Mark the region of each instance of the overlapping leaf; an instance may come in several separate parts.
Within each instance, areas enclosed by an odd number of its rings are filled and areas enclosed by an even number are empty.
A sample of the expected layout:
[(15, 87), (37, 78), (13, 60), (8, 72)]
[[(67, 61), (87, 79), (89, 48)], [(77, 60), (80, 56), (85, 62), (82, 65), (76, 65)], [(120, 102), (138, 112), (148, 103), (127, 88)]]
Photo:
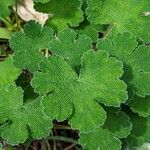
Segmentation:
[(67, 0), (51, 0), (51, 1), (45, 4), (43, 4), (35, 3), (35, 9), (42, 12), (50, 14), (50, 18), (47, 24), (53, 27), (57, 30), (60, 30), (65, 28), (69, 26), (73, 27), (78, 26), (80, 22), (82, 22), (84, 18), (83, 17), (83, 13), (81, 9), (82, 5), (82, 0), (71, 0), (73, 1)]
[(0, 99), (0, 131), (1, 137), (5, 139), (9, 144), (15, 145), (20, 143), (24, 143), (27, 138), (29, 133), (28, 128), (29, 130), (30, 128), (32, 137), (38, 139), (47, 136), (51, 128), (51, 126), (50, 119), (45, 115), (43, 111), (43, 107), (41, 105), (40, 99), (36, 99), (36, 100), (29, 103), (23, 104), (23, 92), (21, 88), (17, 87), (13, 84), (7, 84), (9, 85), (1, 86), (0, 89), (1, 96)]
[(119, 112), (113, 109), (110, 109), (107, 113), (107, 118), (103, 127), (96, 129), (94, 132), (86, 134), (82, 134), (81, 133), (79, 142), (86, 148), (84, 149), (92, 150), (96, 150), (100, 149), (105, 150), (105, 149), (110, 150), (120, 150), (121, 148), (121, 143), (120, 139), (122, 138), (126, 138), (129, 134), (131, 129), (132, 129), (132, 125), (130, 120), (128, 116), (123, 112), (121, 111)]
[(22, 69), (27, 69), (33, 72), (37, 70), (38, 70), (38, 64), (44, 57), (44, 55), (42, 51), (43, 50), (47, 49), (49, 45), (49, 41), (53, 38), (53, 32), (51, 28), (49, 27), (44, 27), (42, 28), (39, 24), (34, 22), (35, 21), (31, 21), (27, 23), (24, 28), (24, 32), (19, 32), (14, 34), (12, 37), (10, 41), (10, 45), (13, 51), (15, 52), (14, 55), (13, 60), (14, 58), (14, 65), (19, 68)]
[(88, 20), (93, 23), (96, 24), (114, 24), (115, 28), (115, 32), (123, 32), (128, 30), (139, 37), (143, 38), (144, 40), (148, 42), (150, 39), (149, 33), (150, 29), (149, 23), (150, 25), (150, 20), (149, 16), (144, 15), (144, 12), (148, 12), (150, 8), (150, 1), (148, 0), (125, 0), (127, 1), (119, 0), (121, 1), (113, 0), (87, 0), (88, 4), (87, 12)]
[(88, 51), (83, 55), (82, 60), (82, 65), (79, 78), (73, 69), (71, 69), (69, 65), (62, 58), (54, 56), (48, 58), (40, 63), (41, 72), (36, 72), (33, 78), (32, 84), (36, 91), (42, 95), (46, 95), (43, 98), (43, 103), (42, 103), (45, 108), (45, 112), (54, 119), (63, 120), (67, 118), (71, 115), (74, 109), (74, 114), (69, 121), (72, 127), (76, 128), (81, 130), (81, 132), (86, 132), (90, 131), (94, 129), (98, 126), (102, 125), (105, 119), (105, 111), (98, 104), (95, 100), (97, 100), (109, 106), (118, 106), (127, 99), (126, 86), (123, 81), (119, 79), (122, 75), (123, 71), (122, 70), (122, 63), (115, 58), (110, 58), (107, 52), (100, 52)]
[(4, 60), (4, 61), (0, 63), (0, 85), (2, 85), (7, 84), (13, 82), (17, 79), (21, 72), (21, 70), (17, 68), (13, 65), (13, 61), (12, 56), (9, 56), (9, 57)]
[(126, 33), (119, 34), (115, 37), (112, 40), (108, 38), (99, 40), (97, 46), (99, 49), (108, 51), (111, 55), (116, 57), (122, 61), (123, 61), (124, 65), (124, 68), (125, 72), (123, 78), (128, 84), (135, 92), (138, 96), (143, 96), (150, 95), (150, 47), (144, 45), (138, 45), (136, 38), (129, 33), (128, 32), (124, 32)]
[(114, 108), (109, 108), (111, 107), (107, 108), (107, 119), (105, 121), (103, 128), (110, 130), (108, 131), (114, 134), (117, 138), (125, 138), (129, 135), (131, 130), (132, 130), (132, 124), (129, 117), (122, 111), (119, 111), (121, 110)]
[(74, 68), (77, 68), (81, 63), (81, 59), (80, 59), (83, 53), (91, 49), (92, 47), (92, 42), (90, 38), (84, 35), (81, 35), (77, 38), (76, 32), (70, 29), (66, 29), (61, 32), (59, 32), (55, 39), (50, 41), (50, 49), (52, 53), (56, 55), (61, 56), (66, 59), (69, 64)]

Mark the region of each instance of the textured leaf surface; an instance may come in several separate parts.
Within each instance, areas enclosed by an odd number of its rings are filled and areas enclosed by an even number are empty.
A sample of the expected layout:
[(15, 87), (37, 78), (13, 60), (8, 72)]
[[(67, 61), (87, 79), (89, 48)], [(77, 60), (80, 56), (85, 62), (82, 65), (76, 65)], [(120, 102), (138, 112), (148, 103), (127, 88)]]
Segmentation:
[(2, 62), (0, 62), (0, 85), (4, 85), (5, 84), (10, 83), (16, 80), (19, 75), (20, 75), (21, 71), (21, 70), (17, 68), (13, 65), (13, 61), (12, 56), (10, 56), (7, 58)]
[(43, 108), (40, 103), (40, 99), (36, 99), (36, 100), (26, 104), (23, 104), (23, 92), (21, 88), (17, 88), (14, 84), (10, 84), (10, 85), (0, 87), (0, 91), (1, 95), (0, 100), (0, 122), (1, 126), (0, 129), (1, 137), (5, 139), (9, 144), (15, 145), (20, 143), (24, 143), (25, 141), (28, 137), (28, 127), (29, 127), (32, 133), (32, 137), (38, 139), (44, 137), (48, 135), (51, 128), (50, 119), (47, 118), (43, 111)]
[(141, 116), (146, 117), (150, 116), (150, 96), (148, 96), (144, 98), (136, 96), (135, 96), (133, 100), (132, 100), (130, 105), (132, 110), (133, 110), (133, 112), (137, 113)]
[(76, 32), (70, 29), (67, 29), (63, 31), (58, 33), (58, 34), (55, 38), (55, 39), (50, 41), (50, 49), (53, 54), (61, 56), (65, 58), (70, 65), (74, 68), (80, 66), (81, 62), (81, 57), (83, 53), (91, 49), (92, 47), (92, 42), (90, 38), (84, 35), (82, 35), (77, 38)]
[(52, 15), (47, 23), (49, 25), (53, 27), (57, 30), (59, 29), (63, 29), (69, 26), (73, 27), (78, 26), (80, 22), (82, 22), (84, 18), (83, 17), (83, 13), (81, 9), (82, 5), (82, 0), (51, 0), (51, 1), (45, 4), (43, 4), (35, 3), (35, 9), (42, 12), (47, 13)]
[(138, 45), (136, 38), (129, 33), (128, 32), (124, 32), (126, 33), (119, 34), (115, 37), (112, 40), (108, 38), (99, 40), (97, 46), (99, 49), (108, 51), (111, 55), (116, 57), (122, 61), (123, 61), (124, 65), (124, 68), (125, 72), (123, 78), (128, 84), (129, 85), (131, 85), (137, 95), (143, 97), (147, 95), (150, 95), (150, 47), (144, 45)]
[(110, 107), (106, 109), (107, 113), (107, 117), (104, 124), (102, 128), (97, 129), (92, 133), (85, 134), (81, 134), (79, 141), (81, 143), (84, 145), (85, 149), (92, 150), (100, 150), (98, 149), (106, 150), (104, 149), (113, 150), (120, 150), (121, 148), (121, 138), (125, 138), (129, 135), (132, 128), (132, 125), (129, 117), (123, 112), (115, 108), (110, 108)]
[(118, 1), (114, 0), (105, 0), (107, 1), (101, 0), (87, 0), (88, 2), (87, 16), (89, 21), (95, 24), (114, 24), (116, 32), (123, 32), (128, 30), (139, 37), (143, 38), (144, 40), (148, 42), (150, 39), (150, 35), (148, 34), (150, 30), (150, 25), (149, 27), (150, 21), (150, 20), (149, 16), (144, 16), (143, 12), (148, 12), (150, 8), (150, 1), (148, 0), (128, 0), (124, 1), (122, 0)]
[[(111, 105), (118, 106), (127, 99), (126, 91), (126, 85), (119, 79), (123, 73), (122, 68), (122, 63), (115, 58), (109, 58), (108, 52), (99, 52), (97, 53), (93, 51), (89, 51), (85, 53), (82, 59), (82, 68), (79, 77), (77, 75), (63, 59), (59, 57), (54, 56), (50, 57), (46, 60), (45, 60), (40, 64), (41, 72), (37, 72), (34, 76), (32, 82), (33, 86), (37, 92), (43, 95), (47, 94), (48, 95), (43, 97), (43, 103), (42, 103), (45, 108), (46, 113), (51, 116), (55, 119), (62, 120), (66, 119), (70, 115), (72, 114), (72, 110), (74, 107), (74, 116), (70, 119), (70, 123), (73, 128), (77, 128), (81, 130), (81, 132), (87, 132), (94, 129), (98, 126), (102, 125), (105, 119), (105, 113), (103, 109), (98, 105), (95, 99), (109, 106)], [(112, 88), (115, 87), (115, 90)]]
[(9, 6), (11, 6), (15, 4), (15, 0), (0, 0), (0, 17), (4, 17), (4, 18), (9, 16), (10, 12), (9, 10)]
[(117, 138), (111, 133), (106, 129), (100, 128), (98, 130), (97, 128), (94, 132), (86, 134), (81, 134), (79, 142), (83, 145), (86, 150), (120, 150), (121, 148), (121, 141)]
[(24, 30), (24, 32), (19, 32), (14, 34), (11, 39), (10, 41), (10, 45), (13, 51), (15, 52), (13, 57), (15, 66), (22, 69), (28, 69), (32, 72), (38, 70), (38, 64), (44, 57), (44, 53), (43, 55), (42, 50), (47, 49), (49, 45), (49, 41), (51, 40), (53, 36), (53, 32), (51, 28), (47, 27), (43, 27), (43, 28), (37, 23), (34, 22), (34, 21), (30, 21), (25, 25)]

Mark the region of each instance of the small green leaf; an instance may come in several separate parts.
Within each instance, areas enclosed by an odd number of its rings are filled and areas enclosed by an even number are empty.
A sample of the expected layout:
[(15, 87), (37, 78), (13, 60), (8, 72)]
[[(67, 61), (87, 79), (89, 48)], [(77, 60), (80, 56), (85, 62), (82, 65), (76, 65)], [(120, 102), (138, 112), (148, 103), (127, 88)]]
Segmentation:
[(10, 45), (13, 51), (15, 52), (13, 57), (15, 66), (21, 69), (27, 69), (32, 72), (35, 72), (37, 69), (38, 71), (38, 64), (44, 57), (44, 53), (43, 55), (42, 50), (47, 49), (49, 46), (49, 42), (53, 37), (53, 30), (49, 27), (44, 27), (42, 28), (40, 24), (33, 22), (35, 21), (31, 21), (27, 23), (24, 28), (24, 32), (18, 32), (13, 35), (10, 41)]
[(55, 39), (50, 41), (50, 47), (49, 47), (52, 53), (55, 55), (61, 56), (66, 59), (69, 64), (74, 68), (76, 68), (81, 65), (81, 57), (83, 53), (91, 49), (92, 47), (92, 42), (90, 38), (84, 35), (82, 35), (78, 37), (77, 38), (76, 32), (70, 29), (66, 29), (66, 30), (59, 32), (57, 36), (55, 36)]
[(0, 88), (1, 97), (0, 98), (0, 129), (1, 137), (7, 141), (7, 143), (11, 144), (12, 145), (16, 145), (20, 143), (24, 143), (25, 141), (28, 137), (28, 127), (31, 131), (31, 134), (33, 138), (38, 139), (48, 136), (50, 130), (52, 126), (50, 122), (50, 119), (44, 114), (42, 105), (41, 104), (40, 98), (37, 99), (29, 103), (23, 104), (23, 92), (21, 88), (17, 87), (13, 84), (2, 86)]
[(131, 130), (132, 130), (132, 124), (129, 117), (123, 112), (118, 109), (109, 107), (109, 108), (105, 109), (107, 110), (107, 117), (103, 126), (103, 127), (96, 129), (94, 132), (86, 134), (81, 134), (80, 137), (79, 142), (88, 150), (100, 150), (98, 149), (107, 150), (120, 150), (121, 148), (121, 138), (125, 138), (129, 135)]

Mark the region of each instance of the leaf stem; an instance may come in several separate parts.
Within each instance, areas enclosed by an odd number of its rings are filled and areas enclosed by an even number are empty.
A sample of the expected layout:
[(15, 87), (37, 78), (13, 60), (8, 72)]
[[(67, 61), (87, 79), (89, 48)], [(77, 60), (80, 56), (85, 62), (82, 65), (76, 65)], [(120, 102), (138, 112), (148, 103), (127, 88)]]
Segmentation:
[(62, 125), (54, 125), (54, 129), (61, 130), (72, 130), (72, 128), (68, 126)]
[(5, 19), (2, 17), (0, 17), (0, 20), (9, 28), (10, 28), (15, 31), (16, 30), (14, 26), (6, 19)]
[(61, 136), (52, 136), (50, 137), (45, 138), (48, 140), (53, 140), (66, 142), (71, 143), (78, 145), (80, 144), (75, 140), (65, 137)]
[(69, 150), (76, 146), (76, 144), (72, 143), (74, 144), (72, 144), (64, 149), (65, 150)]
[(56, 147), (56, 141), (53, 134), (53, 130), (51, 133), (51, 135), (53, 143), (53, 150), (54, 150), (58, 149)]

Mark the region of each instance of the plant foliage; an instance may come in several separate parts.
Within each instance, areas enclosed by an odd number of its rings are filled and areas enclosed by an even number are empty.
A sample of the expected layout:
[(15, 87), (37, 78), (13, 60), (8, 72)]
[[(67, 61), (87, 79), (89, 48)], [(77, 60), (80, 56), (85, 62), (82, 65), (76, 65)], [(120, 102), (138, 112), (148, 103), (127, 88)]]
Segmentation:
[[(125, 1), (95, 0), (34, 0), (35, 8), (39, 11), (49, 14), (49, 18), (45, 26), (41, 26), (39, 23), (32, 20), (26, 23), (22, 31), (15, 32), (12, 36), (9, 42), (13, 54), (9, 55), (4, 61), (0, 62), (0, 137), (13, 146), (25, 142), (30, 139), (39, 139), (46, 138), (50, 133), (53, 126), (53, 120), (62, 121), (67, 120), (71, 128), (79, 131), (79, 138), (78, 143), (82, 145), (83, 149), (94, 150), (121, 150), (123, 145), (127, 145), (133, 148), (140, 146), (145, 142), (150, 142), (150, 48), (149, 43), (150, 37), (148, 33), (150, 30), (150, 18), (147, 14), (150, 8), (150, 2), (147, 0), (129, 0)], [(9, 16), (10, 12), (9, 7), (16, 3), (12, 0), (6, 1), (0, 0), (0, 5), (3, 9), (0, 13), (1, 20)], [(25, 72), (29, 76), (24, 76)]]

